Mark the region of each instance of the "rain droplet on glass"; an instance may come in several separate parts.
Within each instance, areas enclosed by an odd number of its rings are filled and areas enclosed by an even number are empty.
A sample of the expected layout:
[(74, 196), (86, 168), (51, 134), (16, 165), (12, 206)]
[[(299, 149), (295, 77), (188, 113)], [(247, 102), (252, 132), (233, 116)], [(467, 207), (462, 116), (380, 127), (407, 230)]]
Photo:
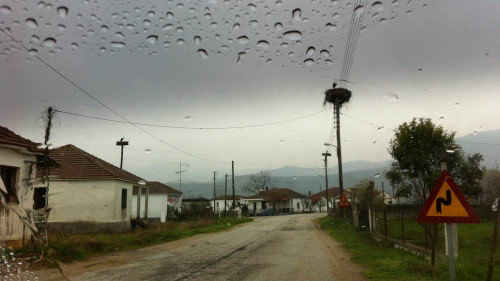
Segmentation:
[(52, 38), (53, 37), (50, 37), (46, 38), (43, 42), (43, 46), (50, 48), (54, 47), (55, 46), (57, 42), (56, 39)]
[(300, 31), (296, 30), (291, 30), (289, 31), (285, 31), (287, 32), (283, 33), (284, 38), (290, 41), (298, 41), (302, 39), (302, 33)]
[(311, 66), (314, 65), (315, 62), (314, 59), (310, 58), (308, 58), (304, 60), (304, 64), (307, 66)]
[(312, 56), (314, 53), (316, 49), (314, 48), (316, 47), (310, 46), (306, 51), (305, 55), (308, 56)]
[(146, 40), (149, 44), (153, 44), (152, 45), (156, 43), (158, 39), (158, 36), (156, 35), (149, 35), (146, 39)]
[(201, 58), (204, 59), (208, 58), (208, 52), (204, 49), (198, 49), (197, 51)]
[(30, 28), (34, 28), (38, 27), (38, 25), (37, 21), (33, 18), (27, 18), (25, 21), (26, 25)]
[(69, 9), (65, 6), (61, 6), (57, 8), (57, 12), (60, 17), (65, 18), (67, 15), (69, 11)]

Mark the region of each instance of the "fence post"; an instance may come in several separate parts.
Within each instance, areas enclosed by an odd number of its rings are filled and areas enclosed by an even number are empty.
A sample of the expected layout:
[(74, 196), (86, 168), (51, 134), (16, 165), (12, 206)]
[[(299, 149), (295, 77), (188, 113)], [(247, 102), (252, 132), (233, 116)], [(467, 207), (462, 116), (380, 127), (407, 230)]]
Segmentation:
[(490, 281), (492, 280), (493, 272), (495, 261), (495, 257), (497, 245), (498, 229), (500, 218), (500, 200), (498, 197), (496, 200), (496, 215), (493, 234), (492, 240), (492, 244), (490, 250), (489, 264), (488, 268), (487, 277), (486, 281)]

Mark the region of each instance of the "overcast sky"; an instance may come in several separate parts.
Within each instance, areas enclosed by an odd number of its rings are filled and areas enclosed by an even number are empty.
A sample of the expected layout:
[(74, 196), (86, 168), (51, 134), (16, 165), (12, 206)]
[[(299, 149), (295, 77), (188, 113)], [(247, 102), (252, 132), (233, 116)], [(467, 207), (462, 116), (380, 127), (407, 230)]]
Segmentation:
[[(0, 124), (41, 143), (43, 135), (42, 111), (51, 106), (70, 112), (115, 119), (120, 118), (81, 92), (36, 59), (37, 55), (121, 115), (135, 122), (197, 127), (240, 126), (303, 118), (266, 127), (223, 130), (190, 130), (142, 127), (147, 133), (131, 125), (94, 120), (62, 114), (57, 114), (51, 142), (54, 147), (70, 143), (119, 166), (119, 148), (114, 143), (123, 136), (130, 141), (125, 153), (125, 168), (150, 180), (174, 181), (180, 160), (186, 164), (185, 180), (209, 180), (211, 171), (230, 172), (230, 160), (236, 160), (236, 172), (275, 168), (287, 165), (320, 168), (324, 142), (334, 142), (331, 108), (322, 106), (323, 91), (339, 78), (353, 6), (350, 0), (255, 1), (199, 0), (181, 1), (30, 1), (0, 0), (0, 28), (22, 42), (31, 52), (27, 51), (0, 32)], [(353, 91), (352, 101), (342, 110), (345, 114), (342, 121), (343, 155), (346, 161), (357, 160), (380, 161), (389, 159), (387, 147), (395, 126), (414, 117), (427, 117), (462, 136), (485, 130), (499, 129), (500, 49), (500, 1), (494, 0), (396, 1), (369, 1), (363, 11), (362, 31), (353, 54), (354, 61), (347, 84)], [(173, 149), (165, 141), (183, 151)]]

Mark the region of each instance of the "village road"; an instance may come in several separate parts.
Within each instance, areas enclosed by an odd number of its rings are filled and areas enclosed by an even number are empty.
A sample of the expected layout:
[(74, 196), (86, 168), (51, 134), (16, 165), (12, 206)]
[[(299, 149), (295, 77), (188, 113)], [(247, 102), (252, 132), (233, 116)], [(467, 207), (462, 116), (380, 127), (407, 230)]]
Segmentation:
[(361, 269), (350, 262), (349, 257), (341, 246), (324, 233), (317, 229), (313, 222), (320, 214), (302, 214), (256, 218), (254, 222), (239, 226), (229, 231), (193, 237), (177, 243), (173, 242), (141, 250), (141, 254), (136, 253), (117, 264), (108, 266), (100, 263), (86, 267), (78, 276), (70, 276), (72, 280), (87, 280), (98, 281), (121, 280), (280, 280), (294, 281), (317, 280), (362, 281)]

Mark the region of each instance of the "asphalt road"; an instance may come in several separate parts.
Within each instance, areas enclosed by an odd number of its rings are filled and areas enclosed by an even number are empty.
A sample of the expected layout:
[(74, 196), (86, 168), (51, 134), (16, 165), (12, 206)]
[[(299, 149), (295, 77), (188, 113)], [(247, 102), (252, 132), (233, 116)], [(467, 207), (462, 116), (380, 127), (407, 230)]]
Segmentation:
[(358, 281), (364, 280), (358, 266), (352, 264), (342, 248), (328, 236), (316, 228), (312, 220), (320, 214), (302, 214), (259, 218), (253, 222), (237, 227), (229, 231), (203, 235), (131, 252), (81, 265), (79, 270), (68, 268), (71, 280), (91, 280), (95, 281), (124, 280), (284, 280), (290, 281), (319, 280)]

